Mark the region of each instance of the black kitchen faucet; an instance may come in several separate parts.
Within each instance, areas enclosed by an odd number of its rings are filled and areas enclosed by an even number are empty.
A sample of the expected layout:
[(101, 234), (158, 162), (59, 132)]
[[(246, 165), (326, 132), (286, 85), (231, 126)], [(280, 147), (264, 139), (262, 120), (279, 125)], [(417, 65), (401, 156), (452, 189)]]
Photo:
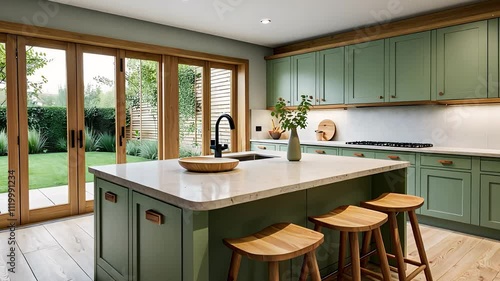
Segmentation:
[(219, 125), (222, 118), (226, 118), (228, 120), (229, 124), (231, 130), (235, 129), (234, 121), (230, 115), (228, 114), (222, 114), (217, 120), (215, 126), (215, 140), (216, 141), (212, 140), (210, 148), (214, 150), (214, 155), (217, 159), (222, 157), (222, 151), (229, 148), (227, 144), (221, 145), (219, 142)]

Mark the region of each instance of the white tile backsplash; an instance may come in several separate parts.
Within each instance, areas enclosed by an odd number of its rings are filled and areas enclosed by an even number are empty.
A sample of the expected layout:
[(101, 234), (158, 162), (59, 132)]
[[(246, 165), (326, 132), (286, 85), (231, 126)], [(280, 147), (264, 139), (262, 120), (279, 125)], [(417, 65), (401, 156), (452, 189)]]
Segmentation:
[[(408, 106), (340, 109), (330, 110), (313, 110), (308, 113), (308, 128), (299, 131), (299, 137), (304, 140), (316, 140), (314, 131), (321, 120), (330, 119), (334, 121), (337, 129), (334, 140), (341, 141), (371, 140), (376, 141), (417, 142), (429, 142), (437, 146), (500, 149), (500, 105), (475, 105), (454, 106), (432, 105), (428, 106)], [(269, 139), (267, 131), (272, 127), (270, 111), (266, 110), (252, 110), (251, 117), (251, 139)], [(254, 128), (262, 125), (262, 132), (256, 132)]]

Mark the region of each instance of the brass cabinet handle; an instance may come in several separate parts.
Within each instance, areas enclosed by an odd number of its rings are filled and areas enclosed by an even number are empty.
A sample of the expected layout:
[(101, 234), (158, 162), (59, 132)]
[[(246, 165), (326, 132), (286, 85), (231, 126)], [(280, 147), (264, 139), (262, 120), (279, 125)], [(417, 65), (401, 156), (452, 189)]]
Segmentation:
[(317, 97), (316, 102), (319, 102), (321, 100), (318, 98)]
[(364, 154), (362, 153), (354, 153), (354, 156), (360, 157), (364, 157)]
[(325, 154), (327, 153), (323, 150), (316, 150), (314, 151), (318, 154)]
[(117, 202), (117, 195), (111, 192), (106, 192), (104, 198), (105, 196), (105, 200), (110, 202), (115, 203)]
[(258, 149), (261, 149), (266, 150), (268, 148), (264, 146), (257, 146)]
[(444, 94), (444, 92), (439, 92), (439, 96), (443, 96)]
[(453, 161), (449, 160), (438, 160), (439, 163), (443, 165), (452, 165), (453, 163)]
[(384, 99), (384, 96), (379, 96), (379, 99)]
[(159, 213), (154, 211), (155, 210), (147, 210), (145, 213), (146, 219), (156, 224), (160, 225), (163, 223), (162, 220), (163, 215)]
[(392, 95), (391, 98), (396, 98), (396, 95)]
[(393, 155), (388, 155), (387, 157), (392, 160), (398, 160), (401, 158), (399, 156)]

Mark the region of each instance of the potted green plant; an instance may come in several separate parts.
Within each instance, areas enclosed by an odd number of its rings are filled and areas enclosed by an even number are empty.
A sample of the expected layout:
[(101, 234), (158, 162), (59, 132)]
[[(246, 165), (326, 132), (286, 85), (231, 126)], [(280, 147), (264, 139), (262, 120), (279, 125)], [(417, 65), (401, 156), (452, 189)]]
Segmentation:
[(279, 98), (272, 112), (271, 111), (271, 116), (276, 117), (282, 129), (286, 131), (290, 130), (290, 135), (288, 144), (287, 157), (289, 161), (299, 161), (301, 158), (301, 154), (300, 141), (297, 132), (297, 128), (305, 129), (307, 125), (307, 114), (311, 106), (312, 97), (305, 95), (301, 95), (301, 101), (297, 106), (295, 110), (287, 107), (286, 102), (283, 98)]

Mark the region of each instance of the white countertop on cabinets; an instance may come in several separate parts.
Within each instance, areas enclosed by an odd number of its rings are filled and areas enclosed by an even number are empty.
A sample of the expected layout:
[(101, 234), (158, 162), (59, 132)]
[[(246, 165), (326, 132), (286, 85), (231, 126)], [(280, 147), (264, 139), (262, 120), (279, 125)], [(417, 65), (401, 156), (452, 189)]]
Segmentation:
[[(355, 145), (347, 144), (342, 141), (301, 141), (301, 145), (327, 146), (345, 148), (370, 149), (375, 150), (400, 151), (405, 152), (417, 152), (421, 153), (444, 154), (485, 157), (500, 157), (500, 150), (490, 149), (463, 148), (451, 147), (441, 147), (419, 148), (405, 148), (397, 147), (379, 146), (359, 145)], [(282, 140), (262, 139), (264, 140), (251, 139), (252, 142), (270, 143), (277, 144), (287, 144), (288, 140)]]
[[(291, 162), (286, 159), (286, 153), (270, 151), (264, 154), (276, 157), (265, 159), (241, 162), (233, 171), (218, 173), (195, 173), (187, 171), (179, 165), (177, 159), (113, 165), (90, 167), (89, 171), (100, 178), (139, 192), (168, 203), (184, 208), (194, 210), (211, 210), (283, 194), (347, 180), (409, 167), (409, 162), (372, 159), (361, 159), (349, 157), (309, 154), (303, 153), (301, 161), (297, 162)], [(255, 152), (234, 153), (237, 154), (251, 154)]]

